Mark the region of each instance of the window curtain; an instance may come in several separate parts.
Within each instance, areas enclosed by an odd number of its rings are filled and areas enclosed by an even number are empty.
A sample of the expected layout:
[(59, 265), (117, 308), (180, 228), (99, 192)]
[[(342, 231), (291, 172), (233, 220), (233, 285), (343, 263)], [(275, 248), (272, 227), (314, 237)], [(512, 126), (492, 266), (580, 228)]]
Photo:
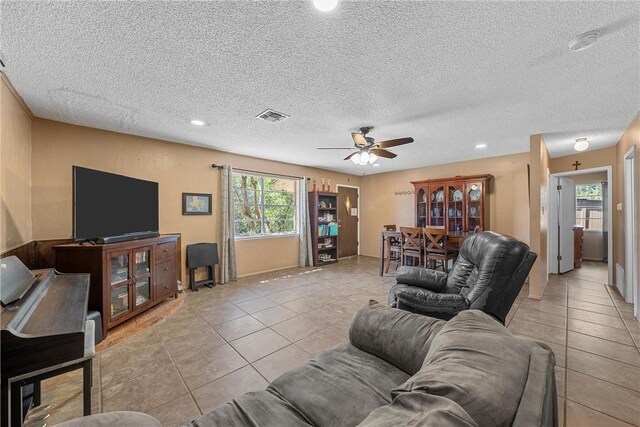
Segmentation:
[(235, 251), (234, 218), (233, 193), (233, 169), (229, 166), (223, 166), (221, 170), (220, 189), (222, 231), (221, 250), (220, 279), (222, 284), (237, 280), (236, 255)]
[(313, 266), (313, 258), (309, 211), (308, 200), (308, 180), (306, 177), (302, 177), (299, 181), (299, 198), (300, 225), (299, 230), (300, 234), (299, 249), (299, 255), (298, 266), (301, 267)]

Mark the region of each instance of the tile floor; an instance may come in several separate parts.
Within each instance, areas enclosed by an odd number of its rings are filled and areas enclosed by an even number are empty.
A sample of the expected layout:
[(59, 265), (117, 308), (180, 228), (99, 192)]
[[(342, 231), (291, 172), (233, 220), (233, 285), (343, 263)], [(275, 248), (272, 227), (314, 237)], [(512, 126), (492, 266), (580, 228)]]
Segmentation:
[[(321, 268), (294, 269), (241, 279), (236, 283), (187, 294), (185, 303), (167, 319), (138, 334), (99, 353), (95, 359), (93, 396), (94, 411), (131, 410), (147, 412), (167, 426), (175, 425), (206, 412), (244, 392), (261, 389), (283, 372), (305, 363), (316, 353), (347, 340), (347, 329), (352, 314), (369, 299), (386, 301), (388, 288), (394, 283), (394, 278), (377, 276), (377, 258), (359, 257)], [(640, 340), (640, 327), (633, 317), (630, 306), (603, 284), (606, 277), (596, 265), (587, 265), (582, 270), (552, 279), (541, 301), (524, 298), (528, 290), (525, 286), (509, 315), (508, 326), (513, 332), (538, 338), (549, 343), (556, 353), (560, 411), (567, 426), (611, 426), (640, 425), (640, 354), (637, 347)], [(49, 425), (81, 416), (81, 378), (78, 372), (47, 381), (43, 386), (43, 399), (53, 404)]]
[(586, 262), (582, 268), (560, 276), (552, 275), (541, 301), (525, 298), (518, 300), (510, 312), (507, 321), (508, 328), (515, 333), (537, 338), (549, 344), (556, 355), (556, 375), (561, 425), (583, 427), (640, 425), (640, 325), (633, 315), (632, 305), (625, 303), (617, 292), (604, 284), (607, 280), (607, 264)]

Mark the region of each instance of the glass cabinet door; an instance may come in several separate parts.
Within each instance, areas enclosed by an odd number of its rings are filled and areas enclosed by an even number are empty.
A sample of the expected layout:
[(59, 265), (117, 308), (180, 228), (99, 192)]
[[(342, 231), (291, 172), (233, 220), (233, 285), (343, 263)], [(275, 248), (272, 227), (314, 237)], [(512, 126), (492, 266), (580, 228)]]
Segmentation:
[(482, 183), (471, 183), (466, 185), (468, 228), (468, 232), (474, 232), (477, 226), (481, 231), (484, 227), (483, 220), (483, 207), (482, 203), (483, 195), (483, 190)]
[(110, 314), (111, 319), (130, 311), (130, 291), (129, 287), (130, 281), (130, 254), (126, 252), (109, 254), (110, 262), (111, 305)]
[(129, 311), (129, 287), (127, 282), (123, 286), (115, 286), (111, 287), (111, 312), (110, 314), (111, 318), (114, 318), (121, 314), (125, 313)]
[(134, 263), (135, 269), (135, 276), (141, 276), (150, 273), (150, 249), (145, 249), (143, 250), (137, 250), (135, 253)]
[(111, 256), (111, 286), (122, 282), (127, 282), (130, 276), (129, 273), (129, 254), (125, 253), (126, 254), (115, 254)]
[(454, 232), (462, 232), (464, 227), (463, 224), (463, 217), (464, 211), (463, 207), (464, 189), (463, 184), (447, 184), (447, 206), (446, 213), (448, 228), (449, 231)]
[(445, 191), (444, 186), (440, 185), (441, 186), (436, 186), (430, 187), (430, 193), (429, 198), (430, 200), (429, 220), (429, 225), (435, 227), (445, 227), (445, 220), (444, 222), (445, 215)]
[(133, 255), (135, 293), (134, 296), (134, 306), (138, 307), (143, 305), (152, 300), (151, 299), (151, 248), (147, 247), (134, 250)]
[(426, 219), (427, 203), (428, 205), (427, 198), (427, 193), (424, 188), (420, 188), (416, 196), (417, 207), (416, 218), (416, 227), (426, 227)]

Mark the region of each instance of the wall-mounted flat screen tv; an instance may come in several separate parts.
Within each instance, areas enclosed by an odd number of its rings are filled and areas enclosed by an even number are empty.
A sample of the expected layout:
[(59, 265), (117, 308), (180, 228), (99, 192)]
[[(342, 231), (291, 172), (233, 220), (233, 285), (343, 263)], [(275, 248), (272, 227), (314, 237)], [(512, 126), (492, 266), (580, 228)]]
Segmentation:
[(77, 240), (100, 240), (106, 238), (118, 236), (131, 236), (147, 233), (157, 233), (159, 229), (158, 198), (158, 183), (124, 176), (77, 166), (73, 166), (73, 237)]

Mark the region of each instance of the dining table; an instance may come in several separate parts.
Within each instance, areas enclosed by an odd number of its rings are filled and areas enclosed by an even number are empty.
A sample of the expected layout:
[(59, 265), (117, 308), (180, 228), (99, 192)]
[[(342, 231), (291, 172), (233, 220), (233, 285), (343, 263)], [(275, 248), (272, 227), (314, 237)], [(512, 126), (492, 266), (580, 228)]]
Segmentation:
[[(380, 233), (380, 247), (379, 270), (379, 275), (383, 277), (385, 271), (384, 266), (387, 261), (387, 255), (391, 252), (387, 250), (390, 240), (394, 240), (401, 241), (401, 232), (393, 230), (382, 230)], [(449, 242), (456, 246), (460, 246), (466, 237), (468, 237), (470, 233), (466, 231), (447, 231), (446, 235)], [(392, 275), (391, 273), (386, 275)]]

